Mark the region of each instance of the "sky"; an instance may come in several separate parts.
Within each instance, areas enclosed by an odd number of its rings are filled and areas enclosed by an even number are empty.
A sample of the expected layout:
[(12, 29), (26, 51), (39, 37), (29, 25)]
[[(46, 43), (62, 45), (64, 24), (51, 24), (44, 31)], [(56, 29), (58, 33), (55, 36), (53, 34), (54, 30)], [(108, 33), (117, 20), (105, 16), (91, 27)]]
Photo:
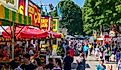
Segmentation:
[[(42, 4), (47, 5), (51, 3), (52, 3), (54, 7), (57, 5), (60, 0), (32, 0), (32, 1), (38, 5), (41, 5), (42, 2)], [(73, 0), (75, 3), (81, 7), (83, 6), (84, 2), (84, 0)], [(49, 12), (49, 8), (47, 6), (47, 8)], [(41, 1), (41, 3), (39, 2)]]

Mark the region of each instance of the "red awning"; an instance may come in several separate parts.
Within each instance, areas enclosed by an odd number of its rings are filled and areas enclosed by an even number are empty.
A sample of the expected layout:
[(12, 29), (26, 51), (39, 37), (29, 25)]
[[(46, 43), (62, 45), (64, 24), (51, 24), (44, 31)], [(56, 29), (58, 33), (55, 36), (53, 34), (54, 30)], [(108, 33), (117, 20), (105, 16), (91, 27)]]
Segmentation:
[[(12, 37), (12, 34), (11, 34), (12, 32), (11, 32), (11, 27), (9, 27), (6, 29), (7, 30), (2, 32), (2, 34), (4, 38), (11, 38)], [(16, 31), (15, 31), (15, 36), (19, 34), (19, 32), (22, 32), (25, 31), (26, 28), (24, 26), (20, 26), (15, 28)], [(7, 31), (7, 32), (6, 32)]]
[(61, 38), (61, 34), (54, 32), (50, 32), (50, 34), (51, 34), (53, 38)]
[[(30, 38), (28, 39), (33, 38), (44, 38), (48, 36), (48, 32), (46, 31), (41, 30), (38, 28), (26, 26), (22, 26), (20, 27), (16, 27), (16, 29), (15, 34), (16, 38), (28, 38), (26, 39)], [(2, 33), (3, 37), (7, 38), (11, 38), (10, 37), (5, 31), (3, 32)], [(11, 36), (11, 30), (9, 26), (6, 30)], [(22, 30), (21, 31), (21, 29), (22, 29)], [(19, 32), (20, 32), (20, 33), (19, 34)]]

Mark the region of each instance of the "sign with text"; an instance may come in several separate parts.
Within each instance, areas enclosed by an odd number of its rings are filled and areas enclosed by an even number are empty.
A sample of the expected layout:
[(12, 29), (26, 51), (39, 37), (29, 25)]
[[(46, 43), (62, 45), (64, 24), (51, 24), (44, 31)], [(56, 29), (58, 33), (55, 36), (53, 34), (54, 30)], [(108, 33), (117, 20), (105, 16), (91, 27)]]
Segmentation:
[(49, 24), (49, 17), (45, 17), (41, 18), (41, 23), (40, 28), (46, 30), (48, 30)]
[(19, 0), (18, 7), (18, 12), (23, 15), (25, 15), (26, 4), (26, 0)]
[(6, 7), (12, 10), (17, 11), (18, 9), (18, 0), (0, 0), (0, 3)]
[(35, 26), (39, 27), (40, 25), (41, 14), (40, 13), (40, 9), (41, 8), (37, 7), (38, 6), (33, 3), (34, 2), (29, 1), (28, 4), (28, 16), (30, 16), (32, 21), (32, 25)]
[(53, 19), (53, 31), (56, 32), (57, 32), (58, 28), (58, 19)]

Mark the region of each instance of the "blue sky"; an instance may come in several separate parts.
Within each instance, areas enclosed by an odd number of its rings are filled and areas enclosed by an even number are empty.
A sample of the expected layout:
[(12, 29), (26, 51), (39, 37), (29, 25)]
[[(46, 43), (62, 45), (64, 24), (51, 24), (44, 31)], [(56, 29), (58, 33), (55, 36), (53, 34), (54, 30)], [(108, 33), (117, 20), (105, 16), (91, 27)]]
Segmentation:
[[(57, 5), (57, 3), (61, 0), (35, 0), (31, 0), (38, 5), (40, 5), (40, 2), (41, 1), (41, 3), (44, 3), (42, 4), (47, 5), (51, 3), (55, 6)], [(73, 0), (75, 3), (81, 7), (83, 6), (84, 2), (84, 0)], [(50, 8), (46, 8), (48, 9)], [(48, 11), (49, 11), (50, 10), (48, 10)]]

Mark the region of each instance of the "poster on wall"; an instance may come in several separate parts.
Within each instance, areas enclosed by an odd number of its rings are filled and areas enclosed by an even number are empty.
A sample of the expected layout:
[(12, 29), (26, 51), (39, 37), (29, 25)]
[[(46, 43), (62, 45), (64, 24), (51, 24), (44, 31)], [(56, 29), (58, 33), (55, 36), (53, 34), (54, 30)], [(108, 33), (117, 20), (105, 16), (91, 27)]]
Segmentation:
[(18, 9), (18, 0), (0, 0), (0, 3), (7, 8), (12, 9), (10, 10), (17, 11)]
[(18, 13), (19, 13), (23, 15), (25, 15), (26, 4), (26, 0), (19, 0), (18, 5)]
[(30, 16), (32, 21), (32, 25), (35, 26), (40, 27), (40, 23), (41, 13), (40, 15), (41, 11), (40, 8), (35, 4), (31, 1), (29, 1), (28, 4), (28, 16)]
[(48, 30), (49, 26), (49, 17), (42, 17), (41, 19), (41, 23), (40, 28), (44, 30)]

